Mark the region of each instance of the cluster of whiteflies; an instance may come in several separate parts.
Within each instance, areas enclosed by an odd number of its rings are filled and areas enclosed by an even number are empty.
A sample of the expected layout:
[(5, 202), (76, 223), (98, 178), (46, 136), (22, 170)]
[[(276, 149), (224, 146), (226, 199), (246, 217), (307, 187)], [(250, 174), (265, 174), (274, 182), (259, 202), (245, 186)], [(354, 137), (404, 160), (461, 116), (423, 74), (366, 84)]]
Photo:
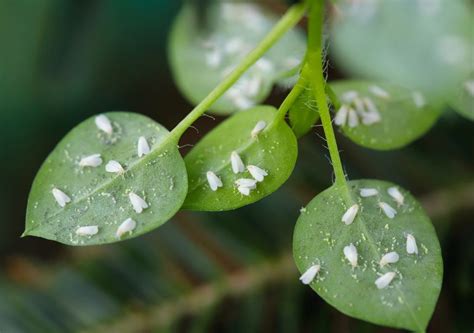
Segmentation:
[[(78, 164), (81, 168), (95, 168), (101, 166), (103, 162), (101, 154), (96, 153), (81, 158)], [(128, 195), (130, 203), (134, 211), (139, 214), (149, 207), (147, 202), (137, 194), (133, 192), (129, 192)], [(95, 123), (98, 129), (108, 135), (113, 135), (113, 126), (109, 118), (104, 115), (100, 115), (95, 118)], [(132, 218), (128, 218), (120, 224), (116, 231), (116, 235), (119, 239), (121, 237), (126, 233), (131, 233), (136, 227), (136, 223)], [(52, 189), (52, 193), (58, 205), (63, 208), (69, 203), (71, 202), (71, 198), (63, 191), (56, 187)], [(111, 159), (105, 166), (105, 171), (113, 174), (121, 175), (125, 173), (125, 169), (120, 162)], [(96, 235), (99, 231), (99, 227), (96, 225), (91, 225), (87, 226), (81, 226), (76, 229), (75, 233), (79, 236), (91, 236)], [(150, 147), (145, 137), (142, 136), (138, 138), (137, 145), (137, 154), (139, 158), (150, 153)]]
[[(380, 87), (375, 85), (367, 87), (369, 91), (374, 97), (362, 96), (355, 90), (351, 90), (344, 92), (341, 96), (342, 105), (338, 109), (334, 118), (334, 123), (339, 126), (347, 126), (350, 128), (354, 128), (361, 124), (368, 126), (378, 123), (382, 121), (382, 117), (373, 97), (384, 100), (388, 100), (392, 97), (387, 91)], [(423, 108), (426, 104), (425, 98), (421, 92), (417, 91), (413, 91), (411, 97), (415, 106), (418, 108)]]
[[(237, 83), (226, 92), (223, 97), (232, 103), (237, 109), (242, 110), (252, 107), (255, 103), (260, 92), (277, 66), (269, 59), (262, 57), (237, 81)], [(224, 78), (230, 74), (235, 68), (236, 59), (242, 58), (254, 47), (238, 36), (224, 40), (214, 37), (201, 42), (202, 47), (206, 49), (205, 57), (205, 61), (207, 65), (211, 70), (219, 72), (221, 77)], [(297, 66), (301, 61), (295, 57), (290, 57), (281, 64), (285, 67), (280, 69), (289, 70)]]
[[(255, 165), (245, 165), (237, 151), (232, 151), (230, 157), (230, 162), (233, 173), (236, 174), (242, 173), (246, 170), (248, 171), (252, 178), (240, 178), (235, 181), (235, 185), (237, 189), (242, 195), (249, 196), (252, 190), (256, 189), (258, 182), (263, 182), (265, 177), (268, 176), (267, 171)], [(208, 171), (206, 174), (209, 186), (212, 191), (216, 191), (224, 185), (220, 177), (214, 171)], [(252, 138), (256, 138), (266, 127), (266, 122), (260, 119), (257, 123), (250, 134)]]
[[(358, 265), (358, 252), (355, 245), (352, 243), (343, 248), (343, 255), (354, 270)], [(305, 284), (309, 284), (315, 279), (321, 268), (321, 264), (315, 264), (311, 266), (301, 275), (300, 280)], [(380, 275), (375, 281), (375, 284), (378, 289), (382, 289), (388, 287), (397, 274), (394, 270)], [(356, 218), (360, 208), (358, 204), (354, 204), (346, 210), (341, 219), (344, 224), (349, 225), (353, 223)], [(397, 252), (393, 251), (382, 255), (379, 261), (379, 266), (383, 267), (390, 264), (394, 264), (398, 262), (400, 257)], [(409, 233), (405, 233), (406, 241), (406, 252), (410, 255), (418, 255), (418, 249), (415, 237)], [(386, 191), (399, 207), (404, 204), (404, 196), (397, 187), (390, 187)], [(389, 219), (393, 219), (398, 212), (386, 202), (378, 201), (378, 205), (383, 212)], [(362, 198), (376, 196), (380, 193), (374, 188), (362, 188), (359, 193)]]

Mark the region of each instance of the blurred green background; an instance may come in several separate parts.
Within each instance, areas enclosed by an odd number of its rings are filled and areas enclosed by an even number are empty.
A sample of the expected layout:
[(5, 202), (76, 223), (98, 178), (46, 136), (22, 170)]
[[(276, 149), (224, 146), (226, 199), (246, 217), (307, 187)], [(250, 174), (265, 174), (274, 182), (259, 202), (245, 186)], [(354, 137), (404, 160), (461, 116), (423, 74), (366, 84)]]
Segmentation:
[[(295, 172), (285, 186), (265, 200), (237, 211), (215, 214), (182, 212), (161, 228), (143, 237), (117, 244), (91, 248), (72, 248), (37, 238), (21, 238), (28, 192), (36, 172), (56, 143), (77, 123), (94, 114), (114, 110), (126, 110), (146, 114), (171, 129), (191, 108), (173, 84), (166, 58), (166, 41), (170, 25), (180, 6), (180, 2), (171, 0), (94, 0), (71, 1), (49, 0), (1, 0), (0, 5), (0, 136), (2, 144), (0, 203), (0, 333), (24, 332), (396, 332), (346, 317), (330, 307), (308, 288), (300, 284), (291, 256), (292, 231), (300, 208), (331, 183), (332, 173), (319, 126), (301, 141), (299, 159)], [(339, 140), (346, 169), (351, 178), (379, 178), (395, 182), (412, 191), (420, 200), (433, 220), (442, 245), (445, 268), (443, 290), (428, 332), (472, 332), (474, 325), (474, 153), (474, 124), (448, 111), (427, 135), (408, 147), (393, 152), (375, 152), (357, 146), (339, 135)], [(195, 124), (200, 133), (191, 130), (182, 138), (182, 146), (194, 143), (219, 121), (204, 117)], [(343, 78), (336, 62), (331, 64), (328, 79)], [(286, 92), (276, 89), (268, 102), (278, 105)]]

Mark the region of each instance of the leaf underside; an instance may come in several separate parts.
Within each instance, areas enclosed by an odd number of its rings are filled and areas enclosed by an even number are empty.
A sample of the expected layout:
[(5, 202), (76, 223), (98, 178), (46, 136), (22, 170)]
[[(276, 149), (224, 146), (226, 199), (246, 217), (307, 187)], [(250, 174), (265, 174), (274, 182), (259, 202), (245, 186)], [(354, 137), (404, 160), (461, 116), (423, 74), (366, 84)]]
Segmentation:
[[(169, 58), (173, 76), (178, 87), (188, 100), (194, 104), (198, 103), (207, 96), (210, 91), (221, 82), (246, 55), (258, 44), (276, 23), (278, 18), (274, 15), (264, 10), (257, 4), (245, 3), (225, 3), (214, 3), (206, 10), (205, 23), (191, 5), (185, 5), (176, 19), (171, 32), (169, 43)], [(280, 82), (288, 85), (288, 77), (293, 77), (304, 55), (306, 44), (304, 35), (301, 31), (293, 29), (284, 36), (253, 66), (242, 76), (233, 88), (215, 102), (210, 111), (226, 114), (248, 108), (261, 102), (268, 96), (274, 84)]]
[[(424, 331), (433, 312), (441, 287), (443, 266), (439, 243), (434, 228), (419, 203), (406, 191), (399, 188), (406, 199), (401, 207), (387, 194), (387, 189), (395, 185), (384, 181), (372, 180), (357, 180), (348, 182), (348, 189), (333, 186), (318, 195), (303, 209), (295, 227), (293, 245), (294, 258), (300, 272), (304, 272), (314, 264), (321, 264), (321, 270), (310, 286), (325, 300), (340, 311), (348, 315), (377, 324), (417, 331)], [(352, 243), (358, 250), (358, 265), (354, 269), (344, 257), (343, 248)], [(346, 225), (340, 220), (346, 210), (355, 203), (359, 204), (360, 209), (353, 223)], [(396, 276), (389, 286), (379, 290), (374, 283), (381, 273), (395, 272)], [(379, 262), (383, 254), (396, 250), (400, 258), (398, 262), (380, 267)], [(406, 253), (406, 234), (412, 234), (416, 239), (419, 251), (418, 255)], [(392, 220), (385, 216), (378, 205), (379, 200), (385, 202), (397, 210), (397, 215)], [(359, 188), (376, 188), (379, 194), (375, 196), (363, 198), (359, 195)]]
[[(189, 153), (185, 158), (189, 181), (189, 193), (182, 208), (203, 211), (218, 211), (235, 209), (257, 201), (270, 194), (280, 187), (289, 177), (295, 165), (297, 154), (297, 143), (294, 134), (283, 120), (277, 120), (272, 124), (277, 109), (269, 106), (258, 106), (246, 111), (235, 114), (223, 122), (204, 137)], [(263, 182), (258, 183), (256, 189), (251, 191), (250, 196), (245, 196), (239, 193), (234, 183), (238, 178), (253, 178), (247, 170), (238, 174), (234, 174), (231, 167), (230, 156), (232, 151), (237, 151), (245, 165), (255, 165), (269, 172)], [(212, 171), (223, 181), (223, 186), (214, 192), (210, 188), (206, 178), (206, 171)], [(268, 126), (255, 138), (251, 138), (251, 131), (259, 120), (264, 120)]]
[[(368, 148), (380, 150), (388, 150), (402, 147), (414, 141), (428, 131), (435, 123), (441, 113), (440, 108), (429, 104), (423, 94), (398, 86), (386, 83), (365, 81), (343, 80), (331, 82), (331, 86), (338, 97), (342, 104), (346, 104), (354, 108), (354, 105), (343, 101), (343, 94), (352, 91), (357, 92), (360, 98), (364, 97), (369, 98), (375, 105), (380, 115), (381, 119), (379, 122), (368, 125), (362, 124), (362, 118), (359, 116), (359, 124), (355, 127), (349, 127), (347, 122), (342, 128), (343, 133), (351, 140), (360, 145)], [(370, 91), (370, 87), (380, 87), (389, 94), (389, 97), (380, 97), (375, 95)], [(415, 95), (419, 96), (425, 104), (421, 105), (417, 105), (415, 101)]]
[[(165, 128), (147, 117), (138, 114), (121, 112), (105, 113), (113, 125), (113, 133), (109, 135), (98, 130), (94, 122), (95, 117), (89, 118), (70, 131), (47, 158), (34, 180), (28, 201), (25, 235), (37, 236), (71, 245), (89, 245), (110, 243), (140, 235), (160, 226), (175, 214), (184, 200), (187, 190), (187, 177), (184, 162), (173, 140), (166, 140), (169, 133)], [(134, 211), (128, 195), (131, 191), (143, 198), (150, 206), (139, 214)], [(79, 162), (82, 157), (101, 153), (102, 165), (95, 167), (80, 167)], [(136, 228), (119, 239), (116, 235), (117, 227), (128, 218), (132, 218), (136, 223)], [(73, 200), (62, 209), (55, 200), (51, 191), (55, 187), (67, 194)], [(144, 136), (150, 145), (151, 152), (139, 159), (137, 151), (137, 141), (140, 136)], [(122, 174), (105, 172), (105, 164), (111, 160), (117, 160), (126, 171)], [(98, 226), (99, 232), (92, 236), (80, 236), (75, 233), (80, 226)]]

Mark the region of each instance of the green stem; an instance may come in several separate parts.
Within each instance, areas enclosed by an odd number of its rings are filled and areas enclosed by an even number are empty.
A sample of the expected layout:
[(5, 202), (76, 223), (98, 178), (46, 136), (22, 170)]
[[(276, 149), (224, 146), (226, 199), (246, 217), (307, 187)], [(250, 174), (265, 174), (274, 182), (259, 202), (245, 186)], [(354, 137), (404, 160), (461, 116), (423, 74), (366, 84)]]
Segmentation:
[(346, 187), (346, 181), (333, 129), (326, 96), (326, 87), (323, 70), (323, 52), (322, 48), (323, 44), (322, 38), (324, 18), (324, 0), (316, 0), (312, 2), (310, 13), (308, 33), (308, 44), (307, 59), (309, 66), (307, 66), (308, 70), (309, 80), (312, 84), (326, 139), (335, 175), (335, 181), (336, 185)]
[(253, 51), (250, 52), (239, 64), (229, 76), (228, 76), (201, 101), (171, 132), (171, 137), (177, 141), (188, 128), (205, 112), (211, 107), (213, 103), (225, 93), (228, 89), (234, 85), (243, 74), (257, 61), (262, 57), (264, 53), (274, 45), (284, 34), (298, 23), (306, 12), (307, 7), (307, 3), (297, 4), (292, 6)]
[(290, 92), (286, 97), (280, 106), (278, 110), (278, 112), (275, 118), (275, 122), (277, 122), (284, 119), (284, 118), (286, 114), (290, 108), (305, 89), (305, 80), (302, 74)]

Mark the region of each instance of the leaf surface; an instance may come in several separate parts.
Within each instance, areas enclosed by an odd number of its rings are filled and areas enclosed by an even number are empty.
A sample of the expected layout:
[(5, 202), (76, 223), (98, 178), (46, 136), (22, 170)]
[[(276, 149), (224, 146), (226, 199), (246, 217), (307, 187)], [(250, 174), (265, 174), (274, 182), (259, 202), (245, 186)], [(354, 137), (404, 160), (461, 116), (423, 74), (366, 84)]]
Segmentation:
[[(355, 110), (357, 109), (354, 101), (348, 102), (346, 96), (352, 92), (357, 93), (359, 101), (367, 97), (375, 106), (380, 116), (380, 121), (370, 124), (364, 124), (362, 114), (357, 111), (358, 125), (350, 128), (348, 120), (342, 128), (343, 133), (356, 143), (369, 148), (380, 150), (386, 150), (400, 148), (412, 142), (424, 134), (434, 125), (440, 114), (440, 108), (429, 104), (425, 97), (422, 93), (387, 83), (364, 81), (340, 80), (331, 83), (331, 87), (338, 97), (339, 101)], [(383, 98), (373, 93), (374, 89), (381, 89), (389, 95)], [(365, 104), (363, 112), (370, 112)]]
[[(231, 210), (258, 201), (276, 190), (288, 179), (295, 165), (297, 154), (297, 143), (293, 132), (283, 120), (274, 120), (276, 109), (269, 106), (258, 106), (249, 110), (240, 112), (230, 117), (205, 136), (189, 153), (185, 158), (189, 181), (189, 192), (184, 204), (183, 208), (192, 210), (211, 211)], [(241, 173), (235, 174), (232, 169), (230, 159), (232, 151), (236, 151), (245, 165), (254, 165), (264, 170), (268, 173), (262, 182), (257, 183), (256, 188), (250, 192), (250, 196), (245, 196), (238, 191), (235, 181), (241, 178), (252, 179), (251, 174), (246, 170)], [(221, 179), (223, 186), (214, 191), (210, 189), (206, 176), (207, 171), (212, 171)], [(251, 133), (257, 123), (263, 120), (266, 124), (265, 129), (254, 138)]]
[(398, 1), (386, 1), (354, 3), (350, 1), (341, 1), (339, 6), (340, 18), (333, 26), (332, 44), (336, 60), (347, 70), (357, 76), (369, 77), (378, 80), (389, 81), (410, 88), (420, 90), (429, 96), (430, 100), (444, 102), (456, 93), (459, 86), (472, 66), (473, 35), (472, 24), (472, 11), (466, 1), (441, 0), (434, 2), (400, 0)]
[[(174, 79), (180, 90), (191, 103), (196, 104), (206, 97), (209, 92), (222, 81), (245, 56), (257, 45), (276, 23), (278, 18), (255, 4), (247, 3), (228, 3), (216, 2), (208, 8), (204, 17), (198, 16), (192, 5), (185, 5), (176, 19), (174, 23), (169, 42), (169, 58)], [(284, 36), (255, 64), (244, 74), (234, 86), (211, 107), (211, 111), (218, 113), (231, 113), (239, 110), (246, 109), (263, 101), (269, 94), (273, 85), (281, 81), (285, 85), (292, 85), (288, 81), (288, 77), (295, 75), (305, 52), (306, 44), (304, 33), (294, 28)]]
[[(433, 312), (441, 288), (443, 267), (440, 246), (434, 229), (429, 218), (415, 198), (404, 189), (397, 187), (404, 197), (404, 204), (399, 206), (387, 192), (388, 188), (396, 185), (383, 181), (375, 180), (357, 180), (348, 182), (348, 188), (340, 188), (334, 185), (318, 195), (303, 209), (295, 227), (293, 243), (294, 258), (299, 271), (303, 273), (313, 264), (321, 264), (321, 270), (311, 284), (312, 288), (325, 300), (340, 311), (348, 315), (377, 324), (417, 331), (424, 331)], [(343, 254), (343, 248), (351, 244), (356, 247), (358, 254), (358, 265), (353, 269)], [(359, 204), (359, 210), (352, 224), (347, 225), (340, 220), (346, 210), (354, 204)], [(374, 282), (382, 274), (395, 271), (395, 277), (386, 288), (378, 289)], [(380, 267), (379, 263), (383, 255), (394, 250), (399, 256), (400, 261)], [(418, 254), (408, 254), (406, 248), (407, 234), (413, 235), (417, 242)], [(378, 202), (385, 202), (398, 211), (393, 219), (388, 218), (379, 207)], [(378, 195), (362, 198), (359, 193), (361, 188), (372, 188), (378, 190)]]
[[(95, 117), (89, 118), (70, 131), (47, 158), (35, 178), (28, 201), (25, 235), (37, 236), (71, 245), (90, 245), (110, 243), (137, 236), (152, 230), (163, 224), (179, 210), (187, 192), (187, 175), (184, 163), (174, 140), (168, 140), (169, 132), (162, 126), (147, 117), (138, 114), (121, 112), (106, 113), (113, 126), (113, 131), (110, 135), (99, 130), (95, 123)], [(149, 207), (139, 214), (134, 210), (129, 197), (129, 192), (133, 192), (145, 200)], [(136, 223), (136, 228), (119, 239), (116, 235), (117, 229), (127, 218), (132, 218)], [(80, 166), (81, 158), (99, 153), (103, 162), (98, 167)], [(140, 136), (145, 137), (151, 149), (150, 153), (139, 158), (137, 151), (137, 143)], [(53, 188), (58, 188), (72, 200), (61, 208), (52, 193)], [(124, 173), (113, 173), (105, 171), (105, 166), (111, 159), (120, 163), (124, 169)], [(81, 236), (76, 234), (76, 230), (83, 226), (98, 226), (98, 233), (90, 236)]]
[(464, 117), (474, 122), (474, 77), (470, 77), (469, 79), (464, 82), (462, 87), (456, 96), (452, 99), (451, 104), (455, 111)]

